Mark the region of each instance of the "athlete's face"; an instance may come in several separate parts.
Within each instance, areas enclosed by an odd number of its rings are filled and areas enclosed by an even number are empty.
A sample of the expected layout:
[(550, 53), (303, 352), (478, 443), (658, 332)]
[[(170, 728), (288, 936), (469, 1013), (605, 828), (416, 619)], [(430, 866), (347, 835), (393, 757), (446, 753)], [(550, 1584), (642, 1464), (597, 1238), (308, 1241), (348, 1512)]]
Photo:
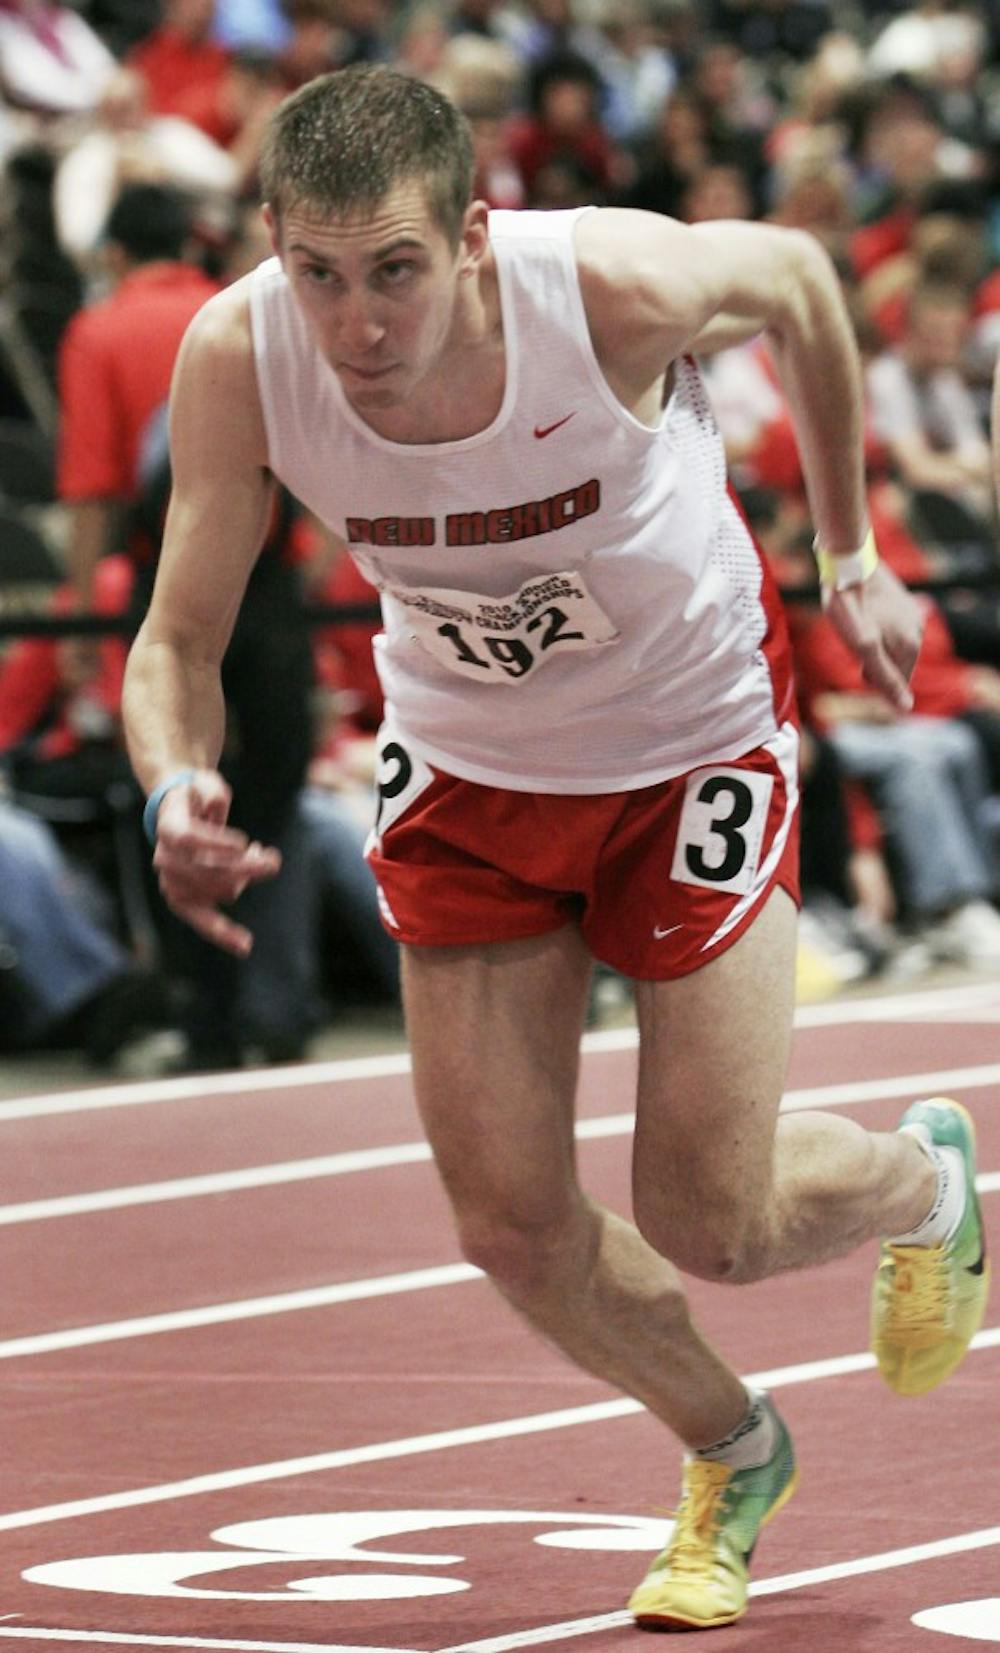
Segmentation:
[(332, 219), (305, 205), (291, 208), (276, 225), (270, 218), (275, 246), (320, 352), (338, 375), (347, 398), (361, 413), (392, 408), (408, 401), (439, 364), (452, 338), (459, 285), (473, 273), (485, 243), (485, 211), (470, 207), (459, 248), (454, 250), (428, 208), (422, 184), (413, 180), (396, 186), (371, 215)]

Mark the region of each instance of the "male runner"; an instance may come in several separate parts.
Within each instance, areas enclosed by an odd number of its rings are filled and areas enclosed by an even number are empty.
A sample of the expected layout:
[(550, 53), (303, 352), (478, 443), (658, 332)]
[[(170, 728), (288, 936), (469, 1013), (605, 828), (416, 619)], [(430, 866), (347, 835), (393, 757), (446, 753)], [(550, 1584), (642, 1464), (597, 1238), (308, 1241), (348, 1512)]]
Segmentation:
[[(276, 854), (227, 828), (227, 792), (216, 768), (224, 730), (218, 668), (264, 524), (273, 474), (338, 533), (382, 592), (386, 634), (376, 642), (389, 719), (381, 740), (381, 803), (370, 852), (387, 925), (403, 944), (404, 993), (417, 1097), (467, 1256), (571, 1359), (637, 1397), (685, 1443), (685, 1491), (673, 1537), (630, 1603), (640, 1624), (694, 1628), (728, 1623), (746, 1610), (748, 1557), (759, 1527), (791, 1494), (795, 1467), (788, 1433), (768, 1397), (751, 1393), (691, 1324), (676, 1269), (735, 1283), (832, 1257), (877, 1234), (888, 1235), (876, 1298), (875, 1343), (886, 1379), (905, 1394), (930, 1388), (956, 1365), (982, 1315), (986, 1280), (967, 1117), (951, 1103), (922, 1104), (906, 1132), (871, 1135), (847, 1117), (778, 1112), (792, 1025), (796, 918), (796, 739), (784, 629), (774, 587), (726, 489), (723, 454), (693, 357), (766, 327), (796, 416), (831, 616), (862, 657), (869, 681), (902, 710), (919, 641), (916, 605), (877, 558), (864, 509), (858, 357), (831, 264), (809, 236), (745, 223), (682, 224), (637, 212), (491, 213), (471, 196), (468, 132), (450, 104), (427, 86), (384, 69), (359, 68), (310, 82), (276, 111), (262, 166), (275, 258), (204, 309), (183, 347), (173, 397), (174, 497), (153, 605), (130, 658), (125, 715), (164, 894), (177, 912), (221, 946), (245, 952), (251, 937), (220, 909), (250, 880), (273, 873)], [(635, 977), (640, 1041), (632, 1226), (587, 1199), (574, 1174), (572, 1111), (591, 957)]]

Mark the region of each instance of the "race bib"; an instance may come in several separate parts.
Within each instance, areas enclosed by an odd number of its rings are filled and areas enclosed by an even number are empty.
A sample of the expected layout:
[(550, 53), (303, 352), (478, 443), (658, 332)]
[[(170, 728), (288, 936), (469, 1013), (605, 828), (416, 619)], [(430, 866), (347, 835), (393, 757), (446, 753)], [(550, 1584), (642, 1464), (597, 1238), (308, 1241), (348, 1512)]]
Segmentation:
[(376, 740), (377, 756), (375, 782), (377, 804), (374, 823), (365, 848), (365, 853), (380, 845), (382, 836), (388, 829), (432, 783), (434, 776), (428, 764), (404, 745), (403, 739), (386, 720), (380, 728)]
[(620, 634), (588, 590), (580, 574), (570, 571), (534, 577), (509, 596), (493, 597), (439, 588), (404, 588), (383, 584), (381, 594), (394, 600), (404, 611), (404, 622), (411, 635), (444, 666), (462, 676), (486, 683), (520, 681), (560, 653), (594, 648), (614, 642)]
[(772, 775), (731, 767), (699, 768), (688, 777), (670, 876), (677, 881), (736, 894), (745, 894), (751, 887), (758, 868), (774, 784)]

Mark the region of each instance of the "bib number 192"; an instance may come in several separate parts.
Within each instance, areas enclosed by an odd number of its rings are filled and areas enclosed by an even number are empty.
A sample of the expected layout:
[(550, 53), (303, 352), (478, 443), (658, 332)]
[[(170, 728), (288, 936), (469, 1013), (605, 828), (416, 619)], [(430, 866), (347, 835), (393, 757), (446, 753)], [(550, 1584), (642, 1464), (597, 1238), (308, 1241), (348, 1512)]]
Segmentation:
[(496, 667), (511, 677), (521, 677), (531, 670), (538, 656), (559, 643), (585, 642), (585, 632), (571, 629), (567, 615), (558, 607), (550, 606), (525, 624), (526, 633), (540, 633), (533, 647), (520, 638), (475, 634), (475, 640), (486, 653), (478, 654), (459, 624), (447, 623), (436, 628), (438, 635), (450, 641), (462, 663), (490, 672)]

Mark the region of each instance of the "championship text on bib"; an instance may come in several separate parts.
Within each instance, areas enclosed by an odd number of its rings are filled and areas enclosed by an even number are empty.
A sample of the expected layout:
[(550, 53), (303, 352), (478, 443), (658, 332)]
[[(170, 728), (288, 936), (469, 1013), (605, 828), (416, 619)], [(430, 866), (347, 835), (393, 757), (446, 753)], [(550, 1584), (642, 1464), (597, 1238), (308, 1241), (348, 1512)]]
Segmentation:
[(465, 677), (489, 683), (521, 680), (561, 652), (594, 648), (614, 642), (619, 634), (575, 570), (536, 577), (524, 583), (516, 593), (501, 597), (490, 597), (468, 592), (438, 588), (407, 588), (383, 584), (380, 593), (405, 609), (405, 623), (412, 636), (443, 665)]

